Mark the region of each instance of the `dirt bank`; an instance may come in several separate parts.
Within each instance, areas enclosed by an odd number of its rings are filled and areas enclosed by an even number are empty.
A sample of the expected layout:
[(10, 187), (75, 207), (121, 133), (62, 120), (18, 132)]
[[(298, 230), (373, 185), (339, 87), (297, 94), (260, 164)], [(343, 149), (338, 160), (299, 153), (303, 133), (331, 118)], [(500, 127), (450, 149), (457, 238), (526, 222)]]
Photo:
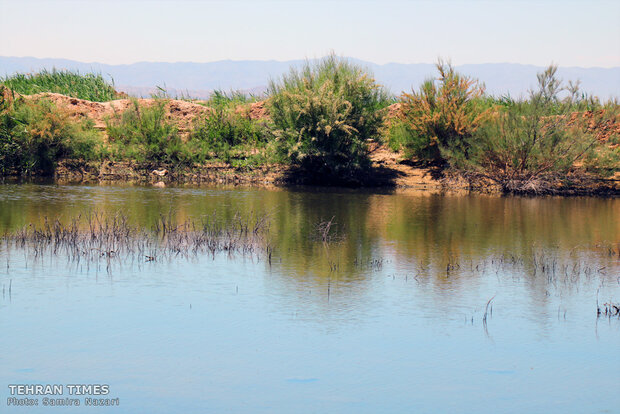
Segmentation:
[[(251, 168), (235, 167), (223, 162), (214, 162), (202, 165), (184, 166), (151, 163), (117, 162), (106, 160), (102, 162), (86, 162), (78, 160), (62, 160), (55, 170), (55, 178), (64, 182), (115, 182), (120, 181), (156, 184), (160, 186), (176, 183), (207, 183), (246, 184), (268, 186), (277, 186), (295, 184), (308, 184), (303, 176), (298, 177), (290, 166), (279, 164), (265, 165)], [(372, 166), (367, 176), (352, 186), (403, 188), (438, 191), (447, 188), (447, 183), (439, 172), (431, 168), (421, 168), (400, 161), (400, 155), (374, 143), (370, 143)], [(452, 183), (450, 187), (456, 189), (465, 189), (467, 185)]]
[[(57, 107), (62, 108), (73, 118), (77, 120), (88, 118), (94, 121), (94, 127), (104, 132), (106, 128), (105, 119), (118, 113), (122, 113), (132, 106), (134, 100), (130, 99), (122, 99), (105, 102), (94, 102), (70, 97), (55, 93), (43, 93), (29, 96), (23, 96), (27, 99), (48, 99), (54, 103)], [(213, 110), (203, 104), (180, 100), (172, 100), (165, 100), (165, 107), (167, 119), (174, 122), (178, 127), (180, 132), (188, 132), (191, 126), (196, 117), (205, 114)], [(139, 105), (148, 107), (153, 105), (158, 101), (155, 99), (136, 99)]]

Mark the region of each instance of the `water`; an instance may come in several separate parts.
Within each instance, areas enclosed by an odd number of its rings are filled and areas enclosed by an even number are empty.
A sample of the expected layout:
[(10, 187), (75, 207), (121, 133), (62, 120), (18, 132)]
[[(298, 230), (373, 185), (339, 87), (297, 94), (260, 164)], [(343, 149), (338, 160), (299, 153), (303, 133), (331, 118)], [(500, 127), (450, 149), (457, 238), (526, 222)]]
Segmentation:
[[(36, 256), (0, 244), (0, 392), (2, 412), (204, 413), (322, 412), (389, 413), (416, 412), (486, 413), (620, 412), (620, 395), (618, 391), (620, 318), (596, 318), (597, 302), (620, 302), (620, 261), (617, 250), (620, 239), (620, 199), (571, 198), (514, 198), (380, 193), (322, 189), (155, 188), (8, 184), (0, 186), (0, 234), (56, 217), (63, 222), (96, 211), (110, 215), (121, 212), (134, 224), (150, 229), (164, 213), (177, 221), (269, 215), (268, 243), (274, 248), (270, 265), (264, 253), (200, 255), (147, 262), (137, 259), (114, 262), (114, 266), (70, 262), (61, 254)], [(6, 407), (10, 384), (84, 384), (109, 384), (109, 398), (119, 398), (120, 407)], [(322, 243), (316, 224), (333, 219), (332, 243)]]

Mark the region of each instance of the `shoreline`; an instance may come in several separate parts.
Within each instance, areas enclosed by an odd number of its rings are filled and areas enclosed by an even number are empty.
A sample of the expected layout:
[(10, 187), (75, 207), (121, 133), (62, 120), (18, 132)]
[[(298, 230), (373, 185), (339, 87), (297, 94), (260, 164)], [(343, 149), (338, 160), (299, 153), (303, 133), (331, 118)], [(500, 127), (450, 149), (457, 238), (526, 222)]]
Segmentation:
[(189, 185), (202, 186), (216, 185), (257, 187), (277, 189), (296, 188), (347, 189), (353, 191), (364, 191), (368, 190), (413, 193), (436, 194), (480, 194), (502, 196), (514, 195), (535, 197), (554, 196), (586, 196), (608, 198), (620, 197), (620, 179), (590, 179), (585, 184), (556, 186), (553, 191), (504, 193), (499, 186), (487, 183), (473, 184), (460, 177), (440, 177), (438, 171), (431, 168), (413, 166), (409, 163), (397, 162), (373, 161), (372, 168), (354, 182), (346, 183), (318, 183), (305, 176), (296, 175), (289, 165), (265, 165), (254, 168), (240, 168), (221, 162), (197, 166), (185, 166), (177, 167), (165, 164), (139, 163), (124, 161), (99, 161), (61, 160), (52, 176), (35, 175), (29, 176), (5, 175), (0, 177), (1, 183), (27, 181), (50, 182), (58, 184), (143, 185), (163, 188)]

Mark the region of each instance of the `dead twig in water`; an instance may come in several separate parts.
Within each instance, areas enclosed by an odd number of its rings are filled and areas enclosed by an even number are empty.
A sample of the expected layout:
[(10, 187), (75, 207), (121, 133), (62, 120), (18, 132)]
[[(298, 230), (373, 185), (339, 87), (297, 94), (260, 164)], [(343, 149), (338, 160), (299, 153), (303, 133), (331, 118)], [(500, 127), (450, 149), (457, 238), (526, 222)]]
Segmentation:
[[(487, 303), (485, 308), (485, 312), (483, 318), (483, 323), (486, 327), (487, 323), (487, 317), (489, 313), (489, 307), (496, 295), (493, 296), (493, 297), (489, 299)], [(491, 315), (492, 313), (492, 306), (491, 308)]]

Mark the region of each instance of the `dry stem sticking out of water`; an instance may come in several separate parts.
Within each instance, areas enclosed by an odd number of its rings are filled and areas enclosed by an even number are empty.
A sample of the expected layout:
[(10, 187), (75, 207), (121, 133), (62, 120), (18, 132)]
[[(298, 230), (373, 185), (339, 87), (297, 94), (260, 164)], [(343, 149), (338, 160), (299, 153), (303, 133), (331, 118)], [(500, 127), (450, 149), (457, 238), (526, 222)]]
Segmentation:
[(58, 220), (50, 222), (46, 217), (41, 226), (31, 224), (12, 233), (6, 234), (0, 238), (6, 245), (7, 249), (18, 248), (25, 250), (28, 257), (40, 258), (45, 254), (66, 256), (69, 262), (106, 262), (108, 270), (112, 261), (121, 262), (125, 260), (152, 262), (170, 259), (180, 256), (185, 258), (202, 254), (209, 254), (213, 256), (217, 253), (225, 252), (229, 254), (256, 255), (272, 253), (272, 248), (266, 244), (265, 236), (269, 228), (269, 221), (267, 216), (252, 217), (244, 219), (237, 213), (231, 221), (226, 222), (218, 221), (215, 217), (198, 222), (190, 220), (179, 223), (173, 220), (172, 214), (161, 216), (151, 230), (129, 224), (126, 216), (119, 214), (110, 217), (97, 213), (90, 213), (86, 217), (78, 216), (65, 225)]

